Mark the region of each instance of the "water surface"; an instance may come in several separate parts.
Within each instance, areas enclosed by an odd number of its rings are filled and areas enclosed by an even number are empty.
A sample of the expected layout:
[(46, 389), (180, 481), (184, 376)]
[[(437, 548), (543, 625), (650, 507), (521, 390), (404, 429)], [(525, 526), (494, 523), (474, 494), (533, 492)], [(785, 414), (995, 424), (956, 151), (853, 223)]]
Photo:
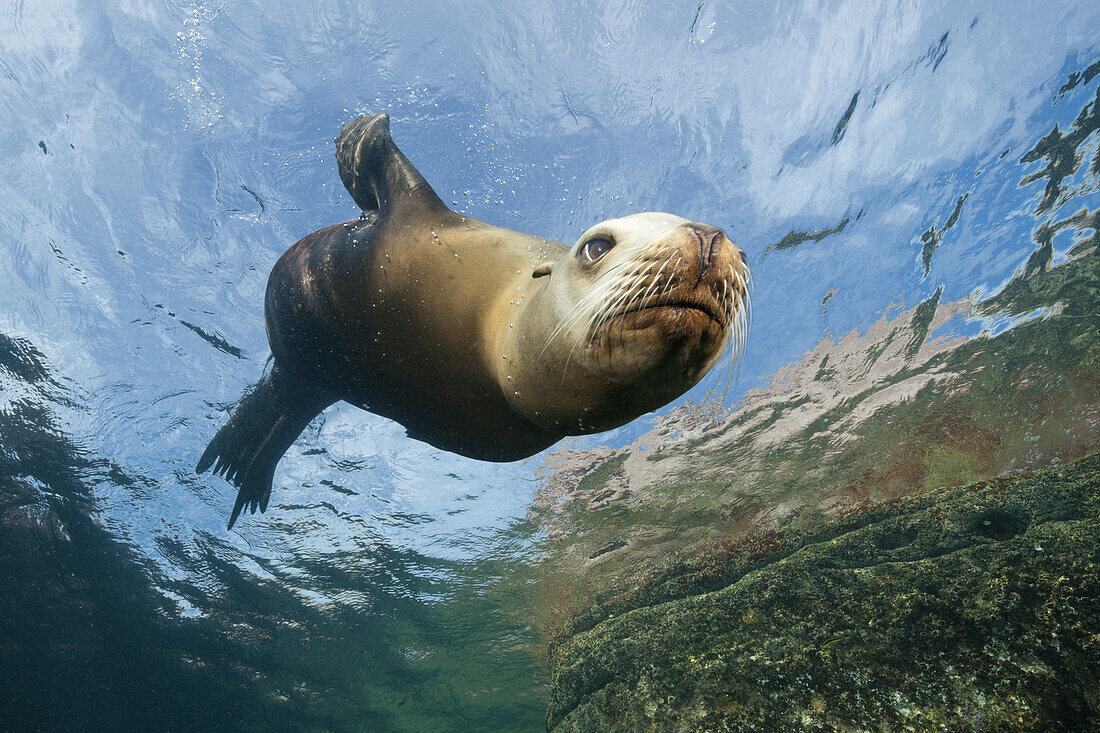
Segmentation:
[[(388, 109), (395, 138), (447, 203), (477, 219), (570, 242), (599, 219), (658, 209), (719, 225), (748, 253), (756, 282), (753, 327), (730, 403), (828, 336), (867, 330), (886, 310), (995, 294), (1039, 252), (1053, 266), (1096, 227), (1086, 217), (1037, 242), (1036, 230), (1097, 208), (1097, 131), (1078, 120), (1096, 96), (1100, 7), (1088, 2), (742, 4), (564, 3), (538, 8), (469, 1), (442, 10), (436, 3), (40, 0), (16, 3), (0, 22), (0, 274), (0, 510), (4, 521), (2, 669), (30, 659), (34, 670), (0, 694), (10, 720), (186, 727), (418, 730), (534, 730), (543, 725), (546, 680), (537, 657), (538, 619), (525, 589), (536, 575), (527, 509), (539, 484), (542, 457), (504, 466), (466, 460), (409, 440), (399, 425), (346, 406), (333, 407), (312, 425), (281, 462), (269, 511), (224, 530), (234, 490), (220, 479), (192, 474), (198, 455), (268, 357), (262, 319), (263, 288), (272, 263), (298, 237), (358, 214), (337, 176), (331, 139), (354, 115)], [(644, 421), (573, 445), (622, 447), (651, 427)], [(1010, 324), (957, 318), (946, 334), (966, 339)], [(684, 398), (697, 400), (724, 379), (718, 375)]]

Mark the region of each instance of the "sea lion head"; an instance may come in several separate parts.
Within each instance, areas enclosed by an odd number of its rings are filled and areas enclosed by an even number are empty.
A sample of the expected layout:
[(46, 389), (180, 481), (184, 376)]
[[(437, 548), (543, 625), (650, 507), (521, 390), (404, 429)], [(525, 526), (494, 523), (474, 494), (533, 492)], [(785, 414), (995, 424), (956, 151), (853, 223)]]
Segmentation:
[[(664, 213), (640, 213), (599, 223), (585, 232), (561, 259), (534, 269), (534, 277), (548, 276), (539, 307), (551, 317), (543, 320), (542, 361), (572, 376), (562, 381), (569, 386), (586, 383), (575, 374), (579, 370), (606, 384), (622, 400), (623, 390), (615, 387), (628, 387), (634, 403), (623, 410), (632, 413), (621, 424), (680, 395), (701, 379), (731, 343), (738, 349), (745, 334), (749, 275), (743, 252), (719, 228)], [(593, 429), (604, 429), (608, 422), (594, 421)], [(602, 389), (588, 381), (590, 391)]]

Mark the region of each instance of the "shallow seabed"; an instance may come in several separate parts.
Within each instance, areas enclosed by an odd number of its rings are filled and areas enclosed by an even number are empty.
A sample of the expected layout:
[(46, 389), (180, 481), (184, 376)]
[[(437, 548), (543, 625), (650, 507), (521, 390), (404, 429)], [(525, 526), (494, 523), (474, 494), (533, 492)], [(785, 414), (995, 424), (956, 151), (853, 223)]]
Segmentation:
[[(1058, 429), (1067, 434), (1095, 429), (1095, 387), (1058, 372), (1059, 359), (1082, 352), (1092, 360), (1097, 308), (1094, 269), (1080, 269), (1094, 250), (1099, 173), (1100, 4), (1000, 2), (675, 4), (19, 0), (0, 18), (0, 727), (533, 731), (544, 727), (548, 683), (538, 652), (539, 626), (573, 596), (555, 596), (535, 561), (555, 519), (527, 514), (537, 489), (561, 487), (562, 446), (596, 457), (581, 466), (641, 441), (656, 458), (663, 423), (644, 419), (617, 432), (563, 445), (547, 456), (507, 466), (469, 461), (409, 440), (398, 425), (343, 405), (317, 419), (279, 465), (271, 509), (225, 530), (234, 489), (192, 471), (200, 452), (268, 358), (261, 305), (268, 271), (283, 249), (316, 228), (357, 217), (336, 172), (331, 139), (353, 115), (388, 109), (394, 137), (449, 205), (486, 222), (573, 242), (588, 225), (641, 210), (667, 211), (720, 226), (748, 253), (756, 284), (753, 325), (736, 381), (728, 388), (724, 366), (666, 413), (687, 402), (706, 403), (707, 416), (745, 398), (758, 406), (770, 384), (819, 357), (866, 353), (873, 365), (892, 342), (899, 369), (931, 360), (925, 344), (948, 344), (953, 355), (976, 353), (986, 373), (1021, 368), (1019, 361), (999, 361), (998, 335), (1064, 313), (1077, 319), (1022, 333), (1051, 340), (1057, 357), (1040, 372), (1084, 421)], [(1072, 439), (1043, 454), (1041, 430), (997, 445), (995, 461), (974, 462), (983, 449), (959, 450), (916, 472), (919, 489), (956, 484), (1026, 464), (1037, 456), (1067, 460), (1089, 447)], [(987, 424), (1010, 418), (1023, 390), (1020, 380), (983, 378), (981, 404), (1005, 406), (1005, 416), (981, 412)], [(1011, 287), (1069, 264), (1082, 280), (1029, 302)], [(775, 493), (751, 502), (794, 501), (810, 482), (804, 464), (794, 472), (771, 457), (765, 468), (782, 479)], [(680, 522), (714, 526), (713, 506), (694, 508)], [(808, 404), (786, 392), (781, 403), (829, 405), (806, 385)], [(898, 476), (863, 464), (847, 467), (861, 476)], [(944, 310), (950, 303), (994, 303), (1004, 307)], [(925, 436), (955, 429), (930, 418)], [(875, 324), (904, 330), (887, 337)]]

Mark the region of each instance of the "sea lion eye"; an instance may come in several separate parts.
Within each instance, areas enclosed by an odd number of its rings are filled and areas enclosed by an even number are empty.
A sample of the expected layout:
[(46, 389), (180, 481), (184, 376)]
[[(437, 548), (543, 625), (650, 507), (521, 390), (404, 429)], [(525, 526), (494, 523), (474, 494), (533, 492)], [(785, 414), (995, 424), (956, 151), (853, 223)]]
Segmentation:
[(609, 240), (601, 238), (594, 238), (586, 242), (581, 248), (578, 253), (578, 257), (584, 262), (591, 263), (597, 260), (614, 246)]

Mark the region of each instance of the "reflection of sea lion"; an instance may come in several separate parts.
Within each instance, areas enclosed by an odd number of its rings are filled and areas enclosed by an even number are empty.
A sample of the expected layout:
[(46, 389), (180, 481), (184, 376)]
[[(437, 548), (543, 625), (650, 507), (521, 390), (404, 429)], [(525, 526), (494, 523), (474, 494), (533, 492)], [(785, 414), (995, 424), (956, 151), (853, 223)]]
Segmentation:
[(199, 460), (199, 473), (213, 465), (240, 488), (229, 525), (244, 507), (266, 509), (276, 463), (310, 420), (327, 406), (341, 399), (402, 423), (410, 436), (453, 452), (483, 460), (504, 461), (524, 458), (567, 436), (615, 428), (674, 399), (696, 383), (716, 361), (732, 334), (741, 333), (747, 273), (740, 250), (718, 229), (665, 214), (639, 214), (604, 222), (588, 230), (573, 247), (478, 222), (449, 210), (390, 139), (388, 115), (382, 113), (349, 122), (336, 142), (341, 178), (364, 213), (359, 220), (314, 232), (289, 249), (274, 266), (266, 291), (265, 317), (274, 368), (246, 395)]

